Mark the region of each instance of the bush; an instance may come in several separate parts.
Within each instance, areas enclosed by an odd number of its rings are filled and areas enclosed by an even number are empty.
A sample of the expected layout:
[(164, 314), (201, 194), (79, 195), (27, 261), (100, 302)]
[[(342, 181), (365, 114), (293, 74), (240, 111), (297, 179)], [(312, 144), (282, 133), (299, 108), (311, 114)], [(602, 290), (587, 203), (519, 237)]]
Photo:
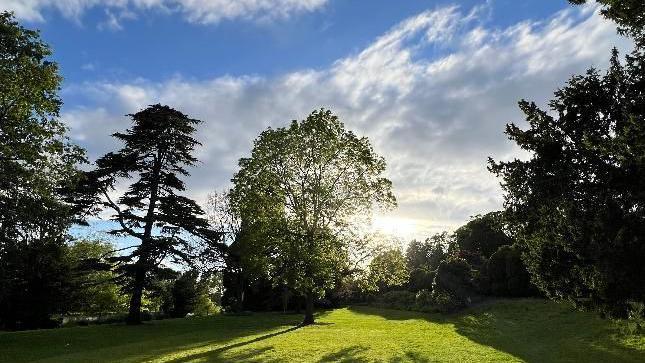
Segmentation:
[(418, 268), (411, 271), (409, 281), (408, 288), (412, 291), (419, 291), (426, 290), (431, 291), (435, 275), (435, 271), (429, 271), (422, 268)]
[(628, 334), (640, 334), (645, 332), (645, 304), (641, 302), (628, 302), (628, 315), (626, 323), (626, 329)]
[(470, 304), (476, 296), (475, 290), (473, 284), (473, 274), (470, 266), (464, 259), (458, 258), (452, 258), (442, 262), (439, 266), (434, 280), (432, 296), (434, 302), (441, 311), (453, 311), (466, 306)]
[(404, 310), (414, 310), (416, 300), (416, 296), (413, 292), (400, 290), (398, 291), (392, 291), (379, 295), (373, 305), (384, 308)]
[(415, 308), (414, 310), (418, 311), (427, 312), (436, 311), (435, 305), (432, 296), (432, 291), (424, 289), (417, 292), (415, 299)]
[(456, 311), (463, 308), (467, 306), (467, 302), (457, 297), (453, 294), (447, 291), (433, 291), (432, 296), (432, 302), (436, 310), (443, 313), (447, 313)]
[(533, 289), (530, 280), (529, 275), (521, 258), (520, 252), (517, 248), (509, 246), (502, 246), (492, 255), (486, 265), (486, 273), (489, 293), (496, 296), (506, 296), (517, 297), (530, 295)]

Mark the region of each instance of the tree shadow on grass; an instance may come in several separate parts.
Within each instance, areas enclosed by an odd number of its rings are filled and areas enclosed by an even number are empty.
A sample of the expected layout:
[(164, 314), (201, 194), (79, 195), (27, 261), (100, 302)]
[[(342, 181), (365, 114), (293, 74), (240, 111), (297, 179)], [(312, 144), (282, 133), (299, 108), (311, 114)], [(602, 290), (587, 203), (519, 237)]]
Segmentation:
[[(265, 313), (239, 317), (232, 317), (219, 315), (214, 317), (155, 321), (138, 326), (112, 325), (66, 328), (47, 331), (33, 331), (5, 334), (0, 337), (0, 361), (14, 362), (18, 363), (40, 360), (67, 362), (107, 361), (126, 362), (171, 359), (175, 356), (183, 356), (182, 352), (201, 351), (212, 346), (219, 347), (249, 336), (255, 336), (273, 332), (282, 327), (292, 327), (299, 322), (292, 317), (279, 314)], [(27, 347), (38, 347), (38, 349), (24, 349)]]
[(350, 347), (344, 348), (336, 352), (328, 354), (324, 356), (318, 361), (319, 363), (338, 362), (365, 362), (369, 361), (359, 355), (368, 350), (368, 348), (361, 346), (352, 346)]
[[(243, 347), (247, 345), (262, 341), (297, 330), (303, 326), (301, 324), (293, 327), (269, 334), (266, 334), (256, 338), (228, 345), (204, 352), (196, 354), (187, 355), (180, 358), (169, 360), (166, 362), (179, 363), (183, 363), (194, 360), (211, 361), (217, 361), (223, 358), (223, 354), (230, 350)], [(239, 361), (243, 360), (247, 361), (253, 357), (272, 349), (272, 347), (265, 347), (257, 349), (246, 350), (234, 356), (235, 361)], [(264, 363), (267, 360), (263, 360)]]
[[(465, 337), (472, 341), (501, 351), (528, 362), (553, 362), (572, 361), (595, 362), (645, 362), (645, 347), (641, 350), (625, 345), (621, 340), (621, 334), (612, 322), (599, 318), (596, 314), (574, 311), (566, 305), (538, 299), (506, 299), (483, 304), (456, 314), (428, 314), (405, 311), (357, 307), (349, 309), (360, 314), (377, 315), (389, 320), (423, 319), (432, 323), (453, 325), (456, 333)], [(432, 344), (432, 337), (428, 337), (428, 344)]]

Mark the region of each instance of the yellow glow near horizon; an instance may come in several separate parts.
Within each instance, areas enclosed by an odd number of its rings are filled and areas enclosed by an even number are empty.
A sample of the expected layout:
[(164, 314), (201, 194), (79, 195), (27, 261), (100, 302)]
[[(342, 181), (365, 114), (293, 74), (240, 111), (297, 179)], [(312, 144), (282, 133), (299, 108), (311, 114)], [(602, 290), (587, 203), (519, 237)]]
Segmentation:
[(372, 231), (405, 239), (408, 239), (413, 237), (420, 232), (418, 224), (415, 220), (405, 218), (389, 216), (380, 216), (378, 215), (373, 217), (372, 224)]

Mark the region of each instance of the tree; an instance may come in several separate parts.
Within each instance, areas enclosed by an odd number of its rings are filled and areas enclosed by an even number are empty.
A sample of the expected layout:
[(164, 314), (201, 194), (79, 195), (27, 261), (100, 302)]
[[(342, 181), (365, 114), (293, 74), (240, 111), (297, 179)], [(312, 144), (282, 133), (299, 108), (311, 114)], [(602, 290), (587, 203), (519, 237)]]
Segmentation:
[(83, 239), (74, 241), (67, 250), (67, 258), (73, 272), (73, 287), (71, 294), (69, 310), (91, 315), (98, 315), (125, 311), (127, 303), (127, 296), (123, 294), (116, 282), (117, 276), (106, 259), (114, 257), (114, 248), (111, 244), (98, 240)]
[(504, 162), (490, 161), (490, 170), (502, 178), (507, 216), (518, 241), (525, 250), (524, 260), (535, 284), (550, 297), (567, 299), (577, 302), (586, 297), (608, 313), (624, 314), (629, 301), (645, 301), (645, 189), (645, 63), (645, 48), (638, 44), (622, 65), (615, 50), (608, 70), (603, 77), (593, 68), (585, 74), (572, 77), (564, 88), (558, 90), (550, 103), (551, 113), (539, 109), (535, 104), (522, 100), (520, 105), (528, 123), (528, 129), (524, 130), (514, 124), (507, 125), (506, 132), (509, 138), (531, 153), (530, 159)]
[(497, 296), (513, 296), (517, 297), (530, 295), (534, 289), (531, 284), (529, 275), (521, 258), (521, 252), (516, 246), (502, 246), (491, 256), (486, 265), (485, 271), (489, 289), (488, 293)]
[[(645, 27), (645, 3), (641, 0), (596, 0), (596, 2), (603, 5), (602, 14), (606, 17), (616, 22), (619, 26), (619, 31), (623, 34), (632, 36), (635, 38), (642, 38)], [(568, 0), (573, 4), (581, 5), (582, 4), (587, 3), (588, 0)]]
[(491, 212), (482, 216), (480, 215), (471, 218), (469, 222), (454, 232), (454, 247), (457, 248), (457, 253), (468, 261), (473, 267), (479, 267), (494, 253), (502, 246), (507, 245), (511, 245), (513, 241), (504, 230), (504, 224), (503, 217), (501, 212)]
[(471, 267), (465, 259), (457, 257), (450, 257), (440, 263), (434, 279), (432, 291), (432, 299), (441, 311), (449, 312), (466, 306), (470, 304), (476, 295), (473, 283), (473, 275)]
[[(129, 307), (128, 322), (134, 324), (141, 323), (141, 301), (148, 275), (167, 258), (172, 258), (175, 262), (190, 264), (203, 253), (223, 251), (225, 247), (220, 241), (221, 234), (210, 229), (208, 221), (203, 217), (204, 213), (196, 202), (177, 193), (185, 190), (184, 182), (179, 178), (190, 175), (186, 168), (194, 165), (197, 161), (193, 155), (194, 149), (199, 143), (192, 136), (199, 121), (169, 107), (157, 104), (130, 116), (134, 125), (124, 133), (116, 133), (112, 135), (125, 144), (118, 152), (110, 152), (96, 161), (97, 168), (86, 174), (86, 182), (78, 194), (90, 196), (81, 201), (84, 205), (111, 209), (114, 213), (112, 220), (118, 223), (118, 227), (112, 230), (111, 234), (128, 236), (139, 241), (131, 253), (114, 259), (119, 263), (119, 270), (127, 280), (131, 296)], [(113, 196), (117, 181), (135, 179), (118, 199)]]
[(439, 265), (447, 256), (447, 249), (451, 242), (447, 232), (436, 234), (422, 242), (414, 239), (408, 246), (406, 253), (406, 261), (410, 276), (408, 286), (412, 291), (431, 290), (436, 271)]
[(367, 283), (370, 290), (382, 293), (392, 289), (401, 288), (405, 286), (409, 278), (409, 272), (406, 264), (406, 260), (403, 254), (399, 249), (391, 248), (376, 255), (369, 263), (367, 277)]
[(78, 164), (84, 161), (83, 151), (71, 143), (66, 136), (67, 127), (58, 119), (61, 103), (58, 93), (61, 81), (56, 63), (50, 61), (51, 49), (41, 40), (38, 32), (24, 28), (15, 21), (11, 13), (1, 12), (0, 17), (0, 326), (12, 328), (49, 326), (50, 314), (63, 311), (70, 275), (69, 267), (63, 261), (67, 231), (73, 220), (73, 210), (64, 200), (63, 188), (76, 180)]
[(247, 231), (250, 245), (255, 253), (249, 255), (265, 260), (266, 270), (277, 284), (283, 284), (306, 297), (306, 310), (303, 324), (314, 323), (313, 312), (314, 298), (330, 286), (341, 266), (346, 265), (349, 241), (343, 238), (342, 233), (356, 216), (369, 214), (375, 206), (389, 207), (395, 205), (395, 199), (391, 191), (391, 182), (382, 176), (386, 166), (384, 159), (375, 153), (366, 137), (360, 138), (346, 129), (341, 121), (328, 110), (313, 111), (304, 121), (294, 121), (287, 127), (265, 130), (255, 141), (251, 157), (239, 160), (240, 169), (233, 178), (232, 202), (242, 219), (242, 229)]

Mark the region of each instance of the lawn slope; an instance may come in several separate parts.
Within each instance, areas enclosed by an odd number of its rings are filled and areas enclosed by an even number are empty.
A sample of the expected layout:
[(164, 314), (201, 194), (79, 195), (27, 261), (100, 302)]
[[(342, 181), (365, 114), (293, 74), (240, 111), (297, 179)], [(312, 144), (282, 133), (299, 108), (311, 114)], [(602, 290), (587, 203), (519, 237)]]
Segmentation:
[(474, 361), (583, 362), (645, 362), (645, 338), (624, 338), (615, 325), (590, 313), (573, 312), (568, 306), (545, 301), (544, 300), (504, 300), (486, 304), (459, 314), (447, 316), (362, 307), (353, 307), (320, 313), (317, 325), (300, 328), (295, 327), (301, 316), (269, 313), (246, 316), (227, 316), (159, 321), (135, 327), (120, 325), (84, 327), (0, 334), (0, 362), (41, 362), (207, 362), (216, 361), (282, 362), (289, 361), (330, 362), (342, 361), (355, 362), (381, 361), (394, 362)]

